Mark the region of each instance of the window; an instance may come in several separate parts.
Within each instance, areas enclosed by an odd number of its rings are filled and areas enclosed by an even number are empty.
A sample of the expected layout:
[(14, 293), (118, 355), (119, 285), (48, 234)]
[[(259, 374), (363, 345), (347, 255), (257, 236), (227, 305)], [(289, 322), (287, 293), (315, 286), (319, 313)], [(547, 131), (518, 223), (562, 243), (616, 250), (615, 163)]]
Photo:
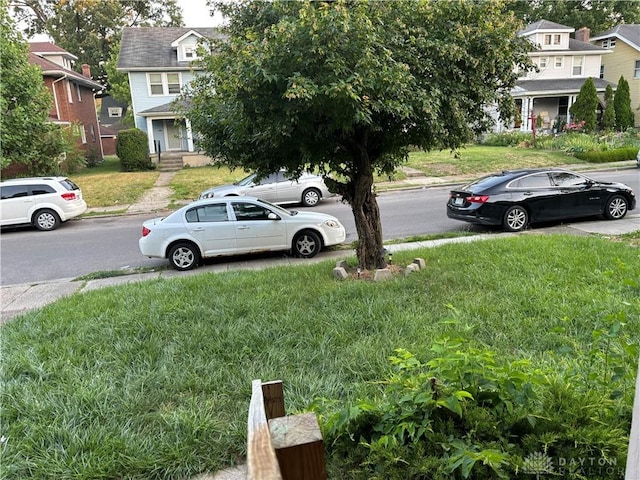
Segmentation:
[(616, 39), (614, 38), (610, 38), (603, 40), (601, 45), (602, 45), (603, 48), (612, 49), (615, 47), (616, 43)]
[(556, 45), (560, 45), (561, 41), (561, 35), (559, 34), (555, 34), (553, 37), (553, 44)]
[(253, 204), (249, 203), (232, 203), (233, 210), (237, 220), (240, 221), (268, 220), (268, 216), (272, 211), (258, 205)]
[(228, 216), (226, 203), (221, 204), (215, 204), (207, 205), (191, 209), (186, 212), (186, 219), (188, 223), (203, 222), (225, 222), (229, 220)]
[(82, 101), (81, 94), (81, 89), (79, 84), (76, 84), (76, 88), (77, 98), (80, 103)]
[(45, 194), (56, 193), (56, 190), (52, 187), (48, 185), (42, 184), (40, 185), (31, 185), (31, 194), (34, 195), (41, 195)]
[(539, 62), (540, 69), (541, 68), (546, 68), (547, 66), (548, 61), (548, 57), (540, 57)]
[(95, 129), (93, 124), (90, 124), (90, 136), (93, 143), (95, 143), (96, 142), (96, 138)]
[(110, 118), (121, 117), (122, 115), (122, 107), (109, 107), (108, 110), (108, 115)]
[(65, 81), (67, 90), (67, 95), (68, 103), (73, 103), (73, 99), (71, 86), (71, 82), (68, 80)]
[(560, 56), (554, 58), (554, 67), (557, 68), (562, 68), (564, 63), (564, 61), (563, 63), (564, 57)]
[(196, 54), (195, 49), (193, 46), (184, 46), (183, 48), (184, 58), (190, 60), (194, 59), (196, 58)]
[(600, 72), (599, 77), (600, 79), (604, 79), (605, 67), (606, 66), (602, 65), (600, 67)]
[(544, 45), (551, 45), (552, 35), (548, 34), (544, 35)]
[(581, 76), (582, 74), (584, 57), (574, 57), (573, 60), (573, 64), (572, 75), (575, 76)]
[(640, 60), (635, 60), (634, 71), (634, 73), (633, 78), (636, 79), (640, 78)]
[(526, 176), (516, 180), (509, 184), (509, 188), (545, 188), (551, 186), (549, 178), (546, 173), (535, 174)]
[(83, 144), (87, 144), (85, 127), (82, 125), (74, 125), (74, 133), (78, 134), (80, 137)]
[(149, 91), (150, 95), (172, 95), (179, 94), (181, 89), (180, 73), (148, 73)]
[(584, 177), (573, 174), (569, 172), (553, 172), (549, 174), (551, 175), (552, 181), (554, 185), (564, 187), (580, 185), (585, 185), (586, 181)]
[(28, 190), (28, 185), (16, 185), (14, 186), (4, 186), (0, 188), (0, 196), (2, 200), (6, 199), (24, 197), (29, 195)]

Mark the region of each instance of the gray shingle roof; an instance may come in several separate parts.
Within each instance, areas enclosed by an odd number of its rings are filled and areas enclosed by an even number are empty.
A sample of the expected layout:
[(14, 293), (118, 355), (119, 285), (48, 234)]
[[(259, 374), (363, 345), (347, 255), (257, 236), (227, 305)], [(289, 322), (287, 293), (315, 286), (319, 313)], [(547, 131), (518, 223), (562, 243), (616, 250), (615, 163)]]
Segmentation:
[(625, 41), (638, 50), (640, 50), (640, 24), (621, 24), (591, 38), (591, 41), (600, 40), (613, 37), (619, 38)]
[(551, 31), (556, 30), (573, 30), (573, 28), (568, 26), (542, 19), (528, 25), (522, 30), (518, 32), (519, 35), (523, 35), (529, 33), (539, 30), (547, 30)]
[[(523, 80), (516, 82), (516, 86), (512, 93), (516, 95), (521, 94), (545, 94), (556, 93), (561, 94), (578, 93), (587, 78), (574, 78), (572, 79), (554, 79), (532, 80)], [(604, 91), (609, 84), (616, 89), (616, 84), (599, 78), (593, 78), (597, 91)]]
[(186, 69), (190, 67), (191, 62), (178, 62), (176, 50), (171, 47), (171, 43), (192, 30), (207, 38), (219, 38), (220, 35), (215, 28), (166, 27), (148, 27), (140, 28), (128, 27), (123, 30), (120, 50), (118, 58), (117, 68), (121, 70)]

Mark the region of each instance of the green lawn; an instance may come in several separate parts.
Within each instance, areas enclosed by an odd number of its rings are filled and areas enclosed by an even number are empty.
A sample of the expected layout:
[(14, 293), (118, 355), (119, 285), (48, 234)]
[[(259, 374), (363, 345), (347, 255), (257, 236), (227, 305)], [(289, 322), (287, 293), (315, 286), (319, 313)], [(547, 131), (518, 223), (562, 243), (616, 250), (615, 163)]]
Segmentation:
[[(383, 283), (333, 280), (333, 262), (246, 272), (211, 273), (145, 282), (73, 295), (37, 311), (26, 313), (2, 327), (1, 478), (130, 479), (183, 479), (200, 472), (213, 471), (242, 460), (245, 453), (246, 419), (252, 379), (284, 380), (288, 411), (302, 411), (318, 397), (334, 400), (341, 408), (363, 396), (375, 397), (392, 369), (387, 359), (396, 348), (405, 348), (425, 359), (434, 340), (444, 334), (467, 337), (468, 345), (493, 349), (501, 359), (528, 359), (542, 371), (558, 364), (584, 378), (588, 389), (610, 397), (620, 415), (615, 426), (628, 432), (640, 333), (640, 252), (625, 241), (614, 242), (590, 236), (521, 235), (513, 238), (482, 241), (394, 254), (394, 264), (407, 264), (415, 257), (425, 258), (427, 269)], [(358, 478), (333, 451), (330, 441), (327, 447), (331, 478)], [(613, 318), (625, 325), (603, 342), (593, 333), (610, 330)], [(607, 361), (588, 355), (606, 345)], [(622, 350), (613, 348), (623, 340), (632, 342)]]

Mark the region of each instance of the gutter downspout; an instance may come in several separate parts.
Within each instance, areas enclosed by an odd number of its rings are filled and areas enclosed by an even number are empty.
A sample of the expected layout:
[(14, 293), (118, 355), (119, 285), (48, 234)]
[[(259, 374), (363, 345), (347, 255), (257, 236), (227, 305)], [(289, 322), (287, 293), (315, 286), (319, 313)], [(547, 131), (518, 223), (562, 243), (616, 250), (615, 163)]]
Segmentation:
[(55, 84), (60, 81), (67, 79), (67, 74), (64, 74), (63, 76), (56, 80), (52, 82), (52, 89), (54, 97), (54, 101), (56, 110), (56, 116), (58, 120), (61, 120), (60, 116), (60, 112), (58, 102), (58, 98), (57, 96)]

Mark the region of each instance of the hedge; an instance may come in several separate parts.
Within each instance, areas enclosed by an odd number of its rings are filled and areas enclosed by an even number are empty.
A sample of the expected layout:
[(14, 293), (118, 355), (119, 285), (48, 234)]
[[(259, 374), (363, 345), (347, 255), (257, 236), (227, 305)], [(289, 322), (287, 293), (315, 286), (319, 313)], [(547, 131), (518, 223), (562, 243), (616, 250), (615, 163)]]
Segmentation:
[(121, 163), (121, 167), (122, 171), (140, 171), (153, 169), (154, 167), (149, 155), (147, 134), (139, 129), (136, 128), (119, 131), (116, 147), (116, 153)]
[(605, 163), (636, 159), (639, 149), (636, 147), (625, 147), (604, 151), (597, 151), (577, 152), (573, 155), (579, 159), (587, 161), (591, 163)]

